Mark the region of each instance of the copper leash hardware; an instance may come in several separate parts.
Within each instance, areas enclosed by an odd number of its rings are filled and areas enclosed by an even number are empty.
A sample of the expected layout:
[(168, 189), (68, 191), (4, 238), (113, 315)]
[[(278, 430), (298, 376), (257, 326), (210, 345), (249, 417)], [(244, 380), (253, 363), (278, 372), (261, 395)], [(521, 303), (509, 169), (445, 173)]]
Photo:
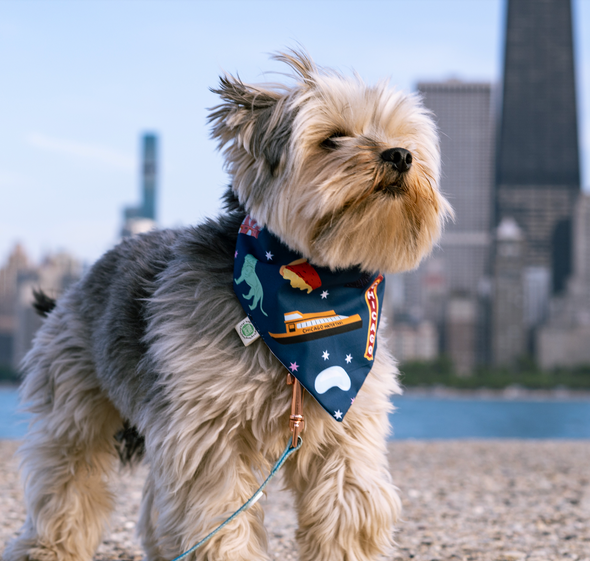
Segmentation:
[(292, 448), (297, 446), (299, 436), (304, 427), (303, 405), (304, 391), (302, 386), (298, 380), (291, 373), (287, 373), (287, 384), (293, 386), (290, 421), (290, 428), (293, 434), (292, 441)]

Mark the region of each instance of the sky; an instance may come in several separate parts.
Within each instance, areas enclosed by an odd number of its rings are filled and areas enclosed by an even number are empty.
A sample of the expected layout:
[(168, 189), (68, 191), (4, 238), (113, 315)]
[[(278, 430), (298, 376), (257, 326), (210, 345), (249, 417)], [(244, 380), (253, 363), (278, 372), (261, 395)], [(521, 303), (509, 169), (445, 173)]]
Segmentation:
[[(238, 74), (246, 82), (273, 81), (282, 65), (268, 59), (271, 52), (303, 44), (317, 63), (349, 74), (355, 71), (369, 84), (388, 77), (392, 85), (413, 91), (418, 81), (455, 78), (499, 83), (501, 76), (506, 1), (502, 0), (45, 0), (0, 0), (0, 265), (18, 241), (35, 261), (48, 253), (66, 250), (89, 265), (117, 242), (122, 223), (122, 208), (140, 203), (140, 134), (153, 131), (160, 136), (160, 170), (157, 219), (161, 227), (189, 226), (219, 212), (219, 199), (229, 181), (207, 125), (207, 110), (218, 102), (210, 90), (224, 72)], [(590, 188), (590, 0), (573, 0), (583, 187)]]

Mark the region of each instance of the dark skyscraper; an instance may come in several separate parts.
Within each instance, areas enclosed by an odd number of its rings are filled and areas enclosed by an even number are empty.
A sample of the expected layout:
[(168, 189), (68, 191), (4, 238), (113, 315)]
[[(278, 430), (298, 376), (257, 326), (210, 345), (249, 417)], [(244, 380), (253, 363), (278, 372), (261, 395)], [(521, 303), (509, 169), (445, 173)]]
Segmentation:
[(526, 240), (526, 267), (546, 270), (554, 292), (561, 292), (564, 288), (571, 266), (571, 218), (575, 201), (580, 189), (579, 161), (571, 11), (570, 0), (508, 0), (502, 111), (498, 141), (496, 179), (497, 195), (496, 199), (497, 223), (507, 217), (514, 218), (522, 229)]

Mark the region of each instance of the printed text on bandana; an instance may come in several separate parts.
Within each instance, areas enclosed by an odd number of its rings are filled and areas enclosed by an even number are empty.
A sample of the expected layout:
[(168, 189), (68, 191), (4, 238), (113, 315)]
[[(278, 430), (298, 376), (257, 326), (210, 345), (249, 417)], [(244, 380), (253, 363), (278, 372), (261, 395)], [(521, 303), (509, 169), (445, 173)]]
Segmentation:
[(379, 275), (367, 290), (365, 294), (365, 298), (369, 311), (370, 322), (368, 331), (366, 348), (364, 356), (367, 359), (372, 361), (374, 357), (374, 352), (378, 321), (378, 312), (379, 308), (377, 292), (377, 287), (383, 279), (383, 275)]

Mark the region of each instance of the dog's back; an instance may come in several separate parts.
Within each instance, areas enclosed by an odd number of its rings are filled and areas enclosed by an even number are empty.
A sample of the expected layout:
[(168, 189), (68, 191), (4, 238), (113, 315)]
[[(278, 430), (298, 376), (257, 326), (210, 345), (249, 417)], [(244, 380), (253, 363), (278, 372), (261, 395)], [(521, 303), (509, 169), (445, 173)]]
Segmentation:
[(174, 258), (174, 245), (183, 232), (172, 230), (155, 231), (124, 241), (103, 256), (81, 281), (74, 291), (79, 319), (88, 326), (91, 339), (89, 343), (98, 379), (119, 411), (129, 419), (135, 414), (131, 403), (136, 403), (145, 397), (151, 385), (147, 374), (140, 364), (146, 355), (146, 346), (143, 340), (147, 329), (149, 310), (149, 300), (157, 289), (160, 276), (167, 270)]
[[(62, 317), (66, 325), (77, 325), (79, 337), (84, 339), (84, 352), (86, 360), (91, 362), (101, 386), (123, 416), (131, 420), (134, 415), (134, 406), (151, 397), (156, 374), (149, 363), (145, 338), (150, 315), (150, 300), (163, 282), (180, 266), (202, 271), (202, 275), (214, 280), (222, 271), (230, 285), (233, 265), (233, 253), (239, 225), (244, 213), (229, 188), (224, 198), (225, 213), (215, 220), (208, 220), (197, 227), (174, 230), (155, 230), (123, 241), (100, 258), (76, 285), (57, 302), (40, 293), (36, 294), (34, 306), (41, 315)], [(31, 376), (36, 362), (59, 358), (47, 356), (47, 331), (53, 332), (49, 337), (63, 337), (63, 332), (54, 333), (56, 318), (49, 317), (39, 334), (25, 365), (27, 377)], [(67, 345), (63, 345), (61, 352), (67, 352)]]

